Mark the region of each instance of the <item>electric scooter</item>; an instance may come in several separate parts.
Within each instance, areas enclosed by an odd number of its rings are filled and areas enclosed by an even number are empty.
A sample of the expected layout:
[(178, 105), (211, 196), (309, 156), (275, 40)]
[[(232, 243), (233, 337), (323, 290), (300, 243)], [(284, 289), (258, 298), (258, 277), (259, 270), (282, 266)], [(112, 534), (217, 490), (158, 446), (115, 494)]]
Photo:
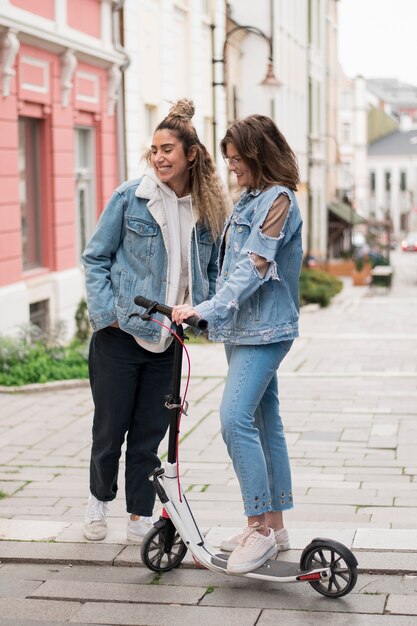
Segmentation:
[[(209, 545), (199, 528), (180, 485), (177, 458), (177, 451), (180, 419), (182, 414), (186, 414), (188, 406), (185, 399), (180, 396), (182, 360), (185, 339), (182, 325), (174, 325), (170, 329), (176, 340), (175, 346), (172, 385), (172, 393), (166, 397), (166, 407), (171, 410), (170, 417), (167, 460), (164, 467), (155, 469), (149, 477), (163, 506), (162, 515), (143, 539), (141, 550), (142, 561), (151, 570), (159, 573), (169, 571), (179, 566), (189, 549), (197, 563), (210, 570), (227, 574), (227, 560), (230, 555), (219, 552)], [(330, 598), (337, 598), (346, 595), (354, 588), (357, 578), (357, 560), (351, 551), (341, 543), (326, 538), (314, 538), (303, 551), (299, 563), (269, 559), (261, 567), (240, 576), (282, 583), (297, 582), (307, 582), (319, 593)], [(157, 312), (171, 319), (172, 308), (137, 295), (134, 300), (137, 305), (145, 309), (145, 314), (133, 313), (143, 319), (164, 325), (153, 316)], [(186, 324), (204, 331), (207, 327), (207, 322), (196, 317), (186, 319)]]

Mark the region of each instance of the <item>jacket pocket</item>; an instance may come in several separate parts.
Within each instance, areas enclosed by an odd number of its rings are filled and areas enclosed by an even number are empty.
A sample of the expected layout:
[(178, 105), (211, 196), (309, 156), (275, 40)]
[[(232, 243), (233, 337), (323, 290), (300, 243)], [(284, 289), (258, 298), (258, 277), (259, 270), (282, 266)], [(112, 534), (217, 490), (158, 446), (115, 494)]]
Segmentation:
[(154, 223), (145, 220), (130, 216), (126, 216), (125, 248), (137, 259), (143, 259), (150, 256), (154, 253), (155, 243), (155, 238), (158, 232), (158, 225)]
[(126, 313), (132, 304), (132, 297), (131, 293), (132, 289), (132, 282), (130, 273), (126, 270), (122, 270), (120, 274), (120, 278), (117, 296), (117, 307), (121, 312)]
[(240, 215), (233, 219), (231, 227), (229, 231), (228, 242), (228, 247), (232, 247), (233, 254), (235, 257), (239, 255), (249, 236), (251, 231), (251, 221)]

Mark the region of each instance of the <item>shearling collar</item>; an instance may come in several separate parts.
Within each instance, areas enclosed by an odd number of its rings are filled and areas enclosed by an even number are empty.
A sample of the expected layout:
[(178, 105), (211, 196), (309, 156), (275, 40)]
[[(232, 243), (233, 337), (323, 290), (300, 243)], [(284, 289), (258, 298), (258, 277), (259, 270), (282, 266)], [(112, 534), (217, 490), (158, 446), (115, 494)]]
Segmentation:
[(138, 197), (149, 200), (152, 199), (158, 186), (156, 182), (148, 175), (147, 171), (142, 178), (135, 192), (135, 196)]
[(177, 201), (178, 199), (174, 191), (166, 184), (160, 181), (153, 169), (148, 167), (145, 172), (143, 177), (136, 190), (135, 195), (142, 198), (150, 200), (152, 199), (157, 189), (165, 196)]

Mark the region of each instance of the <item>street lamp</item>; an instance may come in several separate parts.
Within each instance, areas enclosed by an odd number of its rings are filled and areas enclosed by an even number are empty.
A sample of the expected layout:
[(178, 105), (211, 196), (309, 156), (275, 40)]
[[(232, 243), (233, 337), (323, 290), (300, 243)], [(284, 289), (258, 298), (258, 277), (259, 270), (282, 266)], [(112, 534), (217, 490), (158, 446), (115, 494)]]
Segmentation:
[[(212, 38), (212, 87), (213, 109), (213, 146), (214, 156), (216, 157), (217, 134), (216, 127), (216, 99), (215, 88), (218, 86), (227, 87), (226, 62), (227, 62), (226, 49), (229, 40), (232, 35), (239, 31), (258, 36), (265, 40), (268, 45), (269, 51), (265, 78), (259, 84), (264, 87), (274, 89), (280, 87), (282, 83), (276, 78), (273, 67), (274, 60), (273, 41), (273, 36), (269, 37), (260, 29), (256, 27), (248, 25), (237, 25), (225, 33), (226, 35), (223, 45), (223, 50), (222, 57), (218, 59), (214, 57), (214, 38), (215, 24), (211, 24)], [(223, 78), (222, 82), (216, 82), (215, 65), (220, 62), (223, 66)]]
[[(213, 79), (213, 87), (218, 86), (226, 86), (226, 47), (231, 36), (238, 31), (242, 30), (247, 33), (256, 35), (264, 39), (268, 43), (269, 49), (269, 53), (267, 67), (266, 77), (261, 81), (260, 86), (277, 87), (281, 86), (281, 82), (276, 77), (274, 73), (273, 66), (274, 57), (273, 50), (273, 41), (272, 37), (268, 37), (263, 31), (256, 27), (244, 25), (238, 25), (227, 32), (223, 46), (223, 53), (222, 58), (218, 59), (212, 58), (212, 64), (221, 63), (223, 64), (223, 82), (215, 82)], [(214, 32), (215, 27), (214, 23), (211, 27), (213, 32)]]

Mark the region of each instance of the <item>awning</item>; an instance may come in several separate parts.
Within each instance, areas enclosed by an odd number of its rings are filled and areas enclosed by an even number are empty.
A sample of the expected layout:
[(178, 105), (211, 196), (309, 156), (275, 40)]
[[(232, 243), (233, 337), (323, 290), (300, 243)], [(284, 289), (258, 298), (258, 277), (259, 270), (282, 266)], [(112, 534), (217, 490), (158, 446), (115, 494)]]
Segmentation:
[(347, 224), (351, 225), (355, 225), (360, 224), (366, 222), (366, 219), (360, 216), (349, 204), (341, 202), (332, 202), (327, 205), (329, 211), (338, 218), (343, 221)]

